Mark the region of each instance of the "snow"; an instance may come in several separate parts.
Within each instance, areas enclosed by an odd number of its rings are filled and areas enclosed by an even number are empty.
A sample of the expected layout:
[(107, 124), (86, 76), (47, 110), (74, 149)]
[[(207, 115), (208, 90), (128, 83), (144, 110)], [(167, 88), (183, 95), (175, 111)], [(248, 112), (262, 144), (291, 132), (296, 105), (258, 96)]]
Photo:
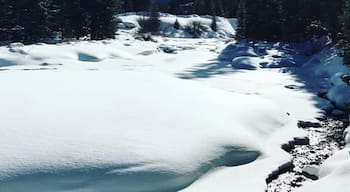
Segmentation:
[[(311, 121), (320, 114), (320, 107), (326, 103), (315, 98), (315, 91), (334, 89), (327, 95), (341, 106), (346, 98), (338, 98), (338, 91), (343, 85), (340, 73), (346, 73), (347, 68), (342, 66), (332, 49), (328, 49), (319, 54), (308, 58), (285, 54), (283, 45), (262, 43), (228, 44), (227, 38), (232, 37), (234, 30), (230, 24), (236, 21), (219, 18), (219, 33), (208, 31), (203, 38), (193, 39), (182, 31), (175, 31), (171, 27), (176, 17), (182, 25), (198, 20), (208, 27), (211, 21), (210, 16), (177, 16), (162, 14), (162, 32), (165, 36), (153, 37), (155, 41), (140, 41), (136, 36), (139, 15), (131, 13), (119, 16), (127, 27), (119, 31), (115, 40), (70, 42), (54, 45), (14, 45), (0, 48), (0, 114), (3, 118), (0, 122), (0, 148), (0, 192), (32, 192), (43, 191), (58, 192), (123, 191), (127, 192), (152, 191), (233, 191), (264, 191), (266, 177), (281, 165), (289, 161), (291, 157), (281, 149), (281, 145), (296, 137), (305, 137), (304, 131), (296, 127), (299, 120)], [(320, 170), (320, 174), (338, 177), (341, 171), (334, 171), (334, 167), (347, 165), (345, 151)], [(321, 82), (327, 82), (324, 87), (316, 87)], [(165, 48), (175, 51), (171, 54), (166, 53)]]

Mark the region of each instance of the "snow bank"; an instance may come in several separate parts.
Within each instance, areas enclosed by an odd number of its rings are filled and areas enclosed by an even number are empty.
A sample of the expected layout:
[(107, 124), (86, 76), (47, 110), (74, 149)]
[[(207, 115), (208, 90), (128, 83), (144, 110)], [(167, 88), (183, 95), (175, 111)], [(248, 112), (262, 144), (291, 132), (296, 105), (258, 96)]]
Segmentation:
[(350, 175), (350, 146), (338, 152), (332, 157), (327, 160), (320, 168), (320, 180), (316, 181), (317, 182), (307, 184), (303, 187), (296, 191), (303, 192), (318, 192), (341, 191), (350, 191), (347, 187), (349, 183)]
[(341, 191), (349, 191), (347, 188), (349, 182), (350, 176), (350, 126), (345, 132), (344, 137), (346, 144), (346, 148), (338, 152), (332, 157), (327, 160), (321, 167), (319, 171), (320, 175), (320, 179), (314, 183), (310, 183), (303, 187), (298, 191), (303, 192), (318, 192)]
[[(161, 24), (160, 30), (163, 36), (169, 37), (182, 38), (192, 38), (192, 35), (186, 32), (185, 28), (193, 22), (200, 22), (205, 29), (204, 35), (203, 33), (202, 38), (230, 38), (234, 37), (235, 31), (230, 22), (230, 21), (222, 17), (218, 17), (217, 20), (218, 31), (214, 32), (211, 28), (212, 16), (185, 15), (181, 16), (181, 15), (177, 16), (165, 13), (161, 13), (161, 18), (160, 16)], [(145, 14), (141, 13), (125, 13), (117, 16), (122, 20), (122, 26), (129, 26), (131, 25), (136, 27), (132, 30), (136, 32), (140, 27), (138, 23), (138, 19)], [(177, 18), (181, 27), (178, 31), (173, 26)]]
[(325, 79), (329, 79), (329, 84), (327, 94), (328, 98), (333, 102), (334, 102), (337, 107), (345, 110), (350, 103), (350, 86), (342, 79), (343, 75), (349, 74), (350, 71), (349, 68), (344, 65), (341, 57), (337, 56), (337, 50), (332, 48), (323, 51), (318, 54), (314, 55), (304, 66), (311, 68), (316, 76), (321, 77)]

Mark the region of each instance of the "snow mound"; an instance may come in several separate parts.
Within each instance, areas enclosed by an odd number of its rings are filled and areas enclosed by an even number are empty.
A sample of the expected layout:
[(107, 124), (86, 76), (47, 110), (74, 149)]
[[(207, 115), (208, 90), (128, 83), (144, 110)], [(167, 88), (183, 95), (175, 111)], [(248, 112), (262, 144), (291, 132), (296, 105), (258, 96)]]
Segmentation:
[(235, 58), (234, 58), (231, 65), (235, 68), (238, 69), (252, 70), (256, 70), (259, 66), (257, 65), (260, 63), (260, 59), (259, 58), (251, 57), (237, 57)]
[(232, 67), (236, 69), (249, 70), (255, 70), (261, 68), (275, 68), (294, 67), (298, 64), (292, 58), (284, 57), (280, 45), (275, 46), (270, 44), (264, 43), (250, 43), (236, 42), (228, 45), (221, 52), (218, 58), (219, 60), (227, 62), (231, 62)]
[[(193, 22), (197, 22), (201, 23), (205, 30), (201, 38), (231, 38), (235, 36), (235, 31), (228, 19), (221, 17), (217, 17), (217, 23), (218, 29), (216, 32), (211, 29), (212, 16), (185, 15), (181, 16), (181, 15), (177, 16), (165, 13), (161, 13), (160, 16), (161, 24), (160, 31), (163, 36), (177, 38), (192, 38), (193, 36), (186, 32), (185, 28)], [(140, 27), (138, 20), (146, 13), (136, 13), (130, 12), (132, 13), (127, 13), (119, 14), (117, 18), (120, 18), (122, 22), (120, 25), (122, 30), (133, 30), (135, 33)], [(181, 28), (177, 30), (173, 27), (176, 20), (178, 20)]]
[(234, 58), (239, 57), (246, 56), (253, 57), (257, 57), (258, 55), (255, 51), (253, 47), (245, 45), (233, 43), (231, 44), (230, 44), (220, 53), (219, 58), (221, 60), (228, 61), (232, 61)]

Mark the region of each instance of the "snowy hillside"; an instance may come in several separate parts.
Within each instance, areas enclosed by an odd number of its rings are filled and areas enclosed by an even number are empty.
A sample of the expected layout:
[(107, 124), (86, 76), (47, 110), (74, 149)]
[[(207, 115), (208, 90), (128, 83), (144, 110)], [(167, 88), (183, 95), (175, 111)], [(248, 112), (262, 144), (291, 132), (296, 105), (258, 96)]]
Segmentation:
[[(309, 56), (308, 50), (301, 50), (299, 45), (256, 43), (237, 43), (229, 39), (235, 32), (236, 20), (220, 19), (219, 30), (216, 34), (210, 30), (211, 17), (161, 15), (163, 36), (153, 37), (154, 41), (140, 41), (136, 34), (139, 15), (125, 14), (118, 17), (124, 22), (115, 40), (70, 42), (56, 45), (37, 44), (25, 46), (21, 44), (0, 47), (0, 114), (2, 118), (0, 122), (0, 192), (36, 192), (40, 191), (61, 192), (149, 192), (153, 191), (222, 192), (234, 190), (244, 192), (260, 192), (266, 189), (266, 178), (281, 165), (290, 161), (292, 157), (281, 149), (281, 145), (295, 138), (303, 138), (308, 132), (297, 127), (299, 120), (314, 121), (316, 117), (324, 117), (326, 113), (344, 113), (344, 106), (349, 103), (350, 90), (342, 78), (350, 70), (343, 65), (334, 48), (329, 47), (326, 41), (321, 44), (321, 52)], [(342, 190), (349, 178), (349, 146), (331, 158), (320, 168), (320, 180), (299, 190), (309, 192), (338, 183)], [(183, 30), (174, 30), (172, 26), (177, 18), (182, 26), (194, 21), (200, 21), (208, 29), (203, 38), (193, 39)], [(319, 93), (327, 95), (327, 99), (318, 98)], [(299, 50), (298, 54), (293, 54), (292, 49)], [(313, 43), (303, 47), (313, 47)]]
[[(183, 16), (179, 15), (179, 16), (172, 15), (170, 14), (162, 13), (160, 17), (161, 23), (160, 30), (163, 36), (171, 37), (186, 38), (192, 38), (192, 35), (188, 33), (185, 29), (187, 25), (189, 25), (193, 22), (198, 22), (202, 24), (204, 28), (204, 34), (201, 36), (204, 38), (230, 38), (234, 37), (235, 31), (229, 20), (225, 18), (218, 17), (218, 31), (214, 32), (211, 28), (212, 16), (185, 15)], [(138, 20), (143, 16), (143, 13), (124, 13), (117, 16), (124, 22), (119, 25), (121, 29), (130, 28), (134, 31), (137, 31), (139, 28)], [(181, 28), (177, 30), (174, 28), (174, 24), (177, 18), (181, 27)]]

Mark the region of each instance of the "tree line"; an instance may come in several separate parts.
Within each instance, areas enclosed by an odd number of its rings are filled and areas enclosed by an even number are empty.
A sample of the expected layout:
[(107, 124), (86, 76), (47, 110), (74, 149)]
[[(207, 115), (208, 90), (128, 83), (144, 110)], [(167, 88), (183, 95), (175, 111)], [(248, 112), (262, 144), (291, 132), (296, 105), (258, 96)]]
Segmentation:
[(167, 12), (178, 15), (185, 14), (211, 15), (214, 14), (217, 16), (221, 16), (229, 18), (233, 18), (236, 17), (239, 3), (239, 0), (195, 0), (191, 1), (177, 0), (170, 0), (169, 4), (167, 6)]
[(89, 36), (91, 39), (96, 40), (107, 38), (113, 38), (115, 30), (115, 16), (121, 5), (121, 0), (0, 0), (0, 41), (35, 43), (44, 38), (48, 38), (55, 32), (61, 33), (64, 38), (73, 38), (78, 39), (85, 36)]
[(326, 35), (331, 35), (335, 39), (339, 38), (339, 33), (342, 32), (342, 17), (344, 13), (344, 0), (292, 0), (240, 0), (238, 10), (238, 24), (237, 37), (241, 39), (263, 40), (274, 41), (286, 41), (291, 42), (304, 41), (314, 37)]
[[(242, 39), (276, 41), (303, 41), (315, 37), (327, 34), (331, 35), (333, 39), (342, 40), (342, 45), (348, 45), (350, 41), (350, 0), (234, 0), (170, 0), (168, 4), (159, 5), (159, 11), (168, 12), (175, 14), (190, 14), (209, 15), (231, 17), (238, 17), (237, 39)], [(0, 0), (0, 41), (34, 43), (44, 38), (50, 37), (55, 32), (62, 34), (63, 38), (76, 39), (83, 37), (88, 37), (94, 40), (109, 38), (113, 38), (116, 30), (116, 13), (133, 11), (138, 12), (151, 10), (153, 0)], [(213, 25), (214, 30), (217, 27)]]

